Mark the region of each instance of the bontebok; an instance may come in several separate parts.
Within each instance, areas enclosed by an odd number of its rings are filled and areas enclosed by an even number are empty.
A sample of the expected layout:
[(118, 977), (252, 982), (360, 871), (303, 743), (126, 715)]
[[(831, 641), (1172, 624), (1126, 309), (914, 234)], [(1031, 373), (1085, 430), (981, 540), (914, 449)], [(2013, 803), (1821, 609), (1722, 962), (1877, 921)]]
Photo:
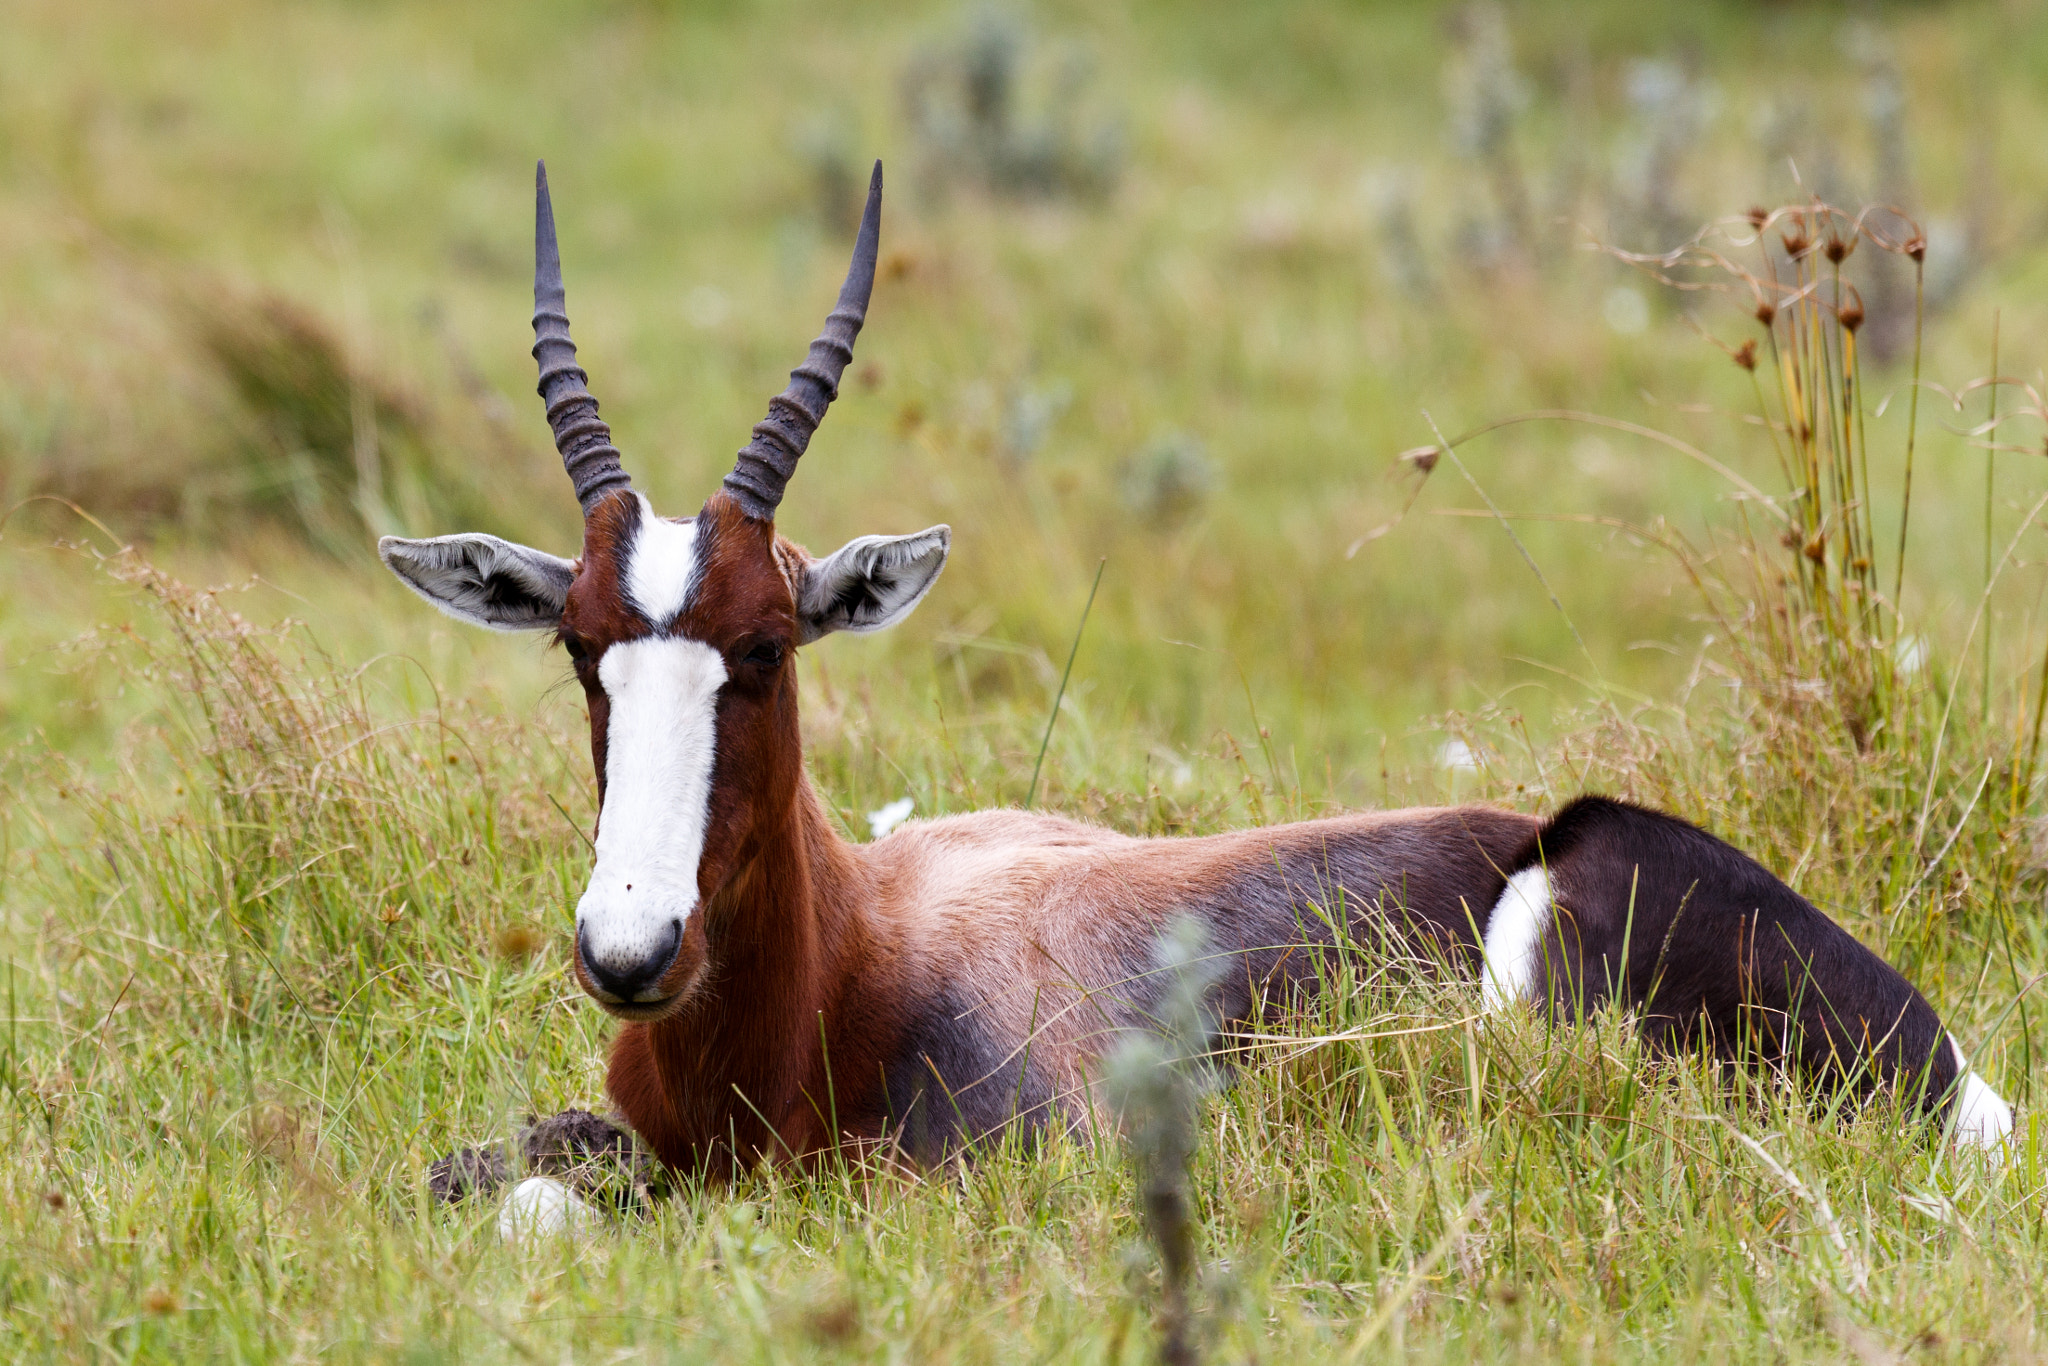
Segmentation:
[(665, 1165), (714, 1177), (761, 1161), (804, 1160), (851, 1145), (885, 1160), (932, 1165), (997, 1135), (1087, 1126), (1095, 1116), (1094, 1064), (1120, 1032), (1144, 1025), (1166, 984), (1149, 971), (1162, 927), (1188, 917), (1229, 962), (1212, 1000), (1220, 1028), (1297, 1007), (1331, 977), (1325, 957), (1339, 942), (1469, 973), (1488, 1008), (1534, 1006), (1561, 1023), (1618, 997), (1656, 1043), (1780, 1063), (1815, 1085), (1901, 1089), (1963, 1141), (1996, 1147), (2011, 1129), (2010, 1108), (1974, 1073), (1928, 1003), (1892, 968), (1745, 854), (1677, 818), (1598, 798), (1577, 799), (1548, 821), (1482, 805), (1366, 813), (1205, 838), (1143, 839), (1032, 811), (994, 810), (910, 824), (866, 846), (842, 839), (806, 779), (793, 652), (836, 631), (878, 631), (907, 615), (931, 588), (949, 553), (949, 528), (860, 538), (819, 559), (777, 534), (774, 514), (851, 357), (874, 281), (883, 181), (878, 163), (838, 306), (720, 486), (692, 517), (663, 518), (632, 485), (574, 356), (544, 169), (537, 178), (534, 350), (549, 423), (584, 513), (583, 548), (574, 560), (478, 534), (380, 542), (385, 564), (448, 614), (492, 629), (554, 632), (586, 693), (600, 806), (592, 874), (577, 908), (572, 969), (582, 989), (620, 1020), (606, 1083), (619, 1117)]

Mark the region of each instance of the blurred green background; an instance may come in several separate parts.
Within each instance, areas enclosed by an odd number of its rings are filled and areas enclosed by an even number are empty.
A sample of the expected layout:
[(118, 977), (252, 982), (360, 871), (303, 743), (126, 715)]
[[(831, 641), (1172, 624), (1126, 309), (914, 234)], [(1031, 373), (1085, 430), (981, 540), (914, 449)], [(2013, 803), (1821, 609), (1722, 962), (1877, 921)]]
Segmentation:
[[(528, 334), (532, 161), (550, 162), (577, 340), (632, 471), (666, 512), (694, 511), (829, 308), (868, 159), (888, 163), (884, 273), (850, 384), (784, 504), (783, 530), (820, 551), (856, 534), (954, 524), (952, 566), (916, 620), (890, 637), (811, 651), (814, 728), (934, 724), (1027, 756), (1099, 559), (1109, 562), (1075, 673), (1072, 744), (1127, 750), (1135, 784), (1262, 722), (1309, 787), (1353, 804), (1438, 783), (1436, 714), (1501, 702), (1540, 731), (1584, 696), (1588, 662), (1509, 540), (1451, 468), (1439, 468), (1402, 524), (1363, 545), (1419, 491), (1397, 452), (1487, 420), (1534, 408), (1584, 409), (1674, 432), (1776, 491), (1745, 378), (1694, 327), (1732, 343), (1755, 333), (1743, 299), (1670, 292), (1592, 247), (1662, 250), (1755, 202), (1896, 202), (1929, 230), (1927, 377), (1954, 386), (1987, 369), (1994, 308), (2010, 375), (2038, 374), (2048, 236), (2048, 25), (2030, 0), (1926, 5), (885, 4), (77, 4), (16, 0), (0, 64), (0, 503), (56, 494), (199, 582), (261, 581), (239, 610), (305, 617), (338, 659), (407, 652), (449, 690), (500, 690), (513, 711), (568, 709), (541, 696), (562, 672), (536, 645), (466, 634), (408, 599), (374, 567), (373, 535), (485, 529), (572, 553), (578, 521), (533, 396)], [(1702, 634), (1673, 561), (1618, 525), (1663, 520), (1701, 544), (1737, 522), (1717, 476), (1625, 433), (1556, 423), (1516, 427), (1464, 448), (1471, 474), (1517, 525), (1609, 681), (1661, 697), (1686, 680)], [(57, 540), (105, 543), (59, 504), (17, 509), (0, 548), (0, 701), (8, 729), (92, 751), (121, 715), (119, 699), (83, 682), (60, 643), (121, 607)], [(1939, 637), (1979, 588), (1982, 452), (1954, 433), (1983, 416), (1931, 397), (1924, 416), (1911, 614)], [(1849, 262), (1871, 305), (1873, 487), (1896, 488), (1911, 278), (1869, 250)], [(2003, 537), (2041, 481), (2033, 456), (2007, 457), (1997, 502)], [(2028, 617), (2043, 579), (2024, 569), (2000, 584), (2000, 621)]]

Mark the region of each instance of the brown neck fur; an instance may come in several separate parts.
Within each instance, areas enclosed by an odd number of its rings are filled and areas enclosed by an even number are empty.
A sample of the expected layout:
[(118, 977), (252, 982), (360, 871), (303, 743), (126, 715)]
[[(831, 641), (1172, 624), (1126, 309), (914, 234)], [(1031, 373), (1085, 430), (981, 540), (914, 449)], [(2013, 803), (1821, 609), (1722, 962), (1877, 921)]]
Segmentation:
[(868, 945), (866, 908), (871, 890), (858, 851), (837, 833), (806, 778), (800, 777), (782, 820), (759, 828), (741, 853), (739, 867), (704, 909), (711, 951), (703, 978), (678, 1014), (653, 1023), (626, 1025), (614, 1045), (607, 1088), (633, 1128), (670, 1167), (722, 1176), (765, 1159), (802, 1157), (830, 1145), (834, 1102), (848, 1099), (846, 1082), (828, 1086), (827, 1072), (849, 1079), (877, 1074), (877, 1060), (860, 1056), (858, 1022), (867, 1012), (840, 1008)]

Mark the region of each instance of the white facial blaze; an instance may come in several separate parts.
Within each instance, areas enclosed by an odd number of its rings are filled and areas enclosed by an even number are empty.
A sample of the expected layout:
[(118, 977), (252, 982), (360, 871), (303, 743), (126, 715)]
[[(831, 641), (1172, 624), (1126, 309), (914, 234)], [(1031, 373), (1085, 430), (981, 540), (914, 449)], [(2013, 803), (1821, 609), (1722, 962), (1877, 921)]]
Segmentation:
[(697, 549), (698, 525), (695, 520), (673, 521), (658, 517), (644, 496), (638, 494), (642, 516), (634, 539), (626, 575), (627, 594), (635, 608), (656, 628), (665, 626), (688, 605), (702, 574)]
[(606, 753), (606, 786), (596, 842), (596, 865), (576, 913), (583, 951), (593, 964), (624, 975), (664, 952), (697, 906), (699, 864), (704, 844), (716, 744), (715, 701), (727, 674), (720, 652), (701, 642), (677, 637), (648, 637), (611, 646), (599, 661), (598, 675), (609, 702)]

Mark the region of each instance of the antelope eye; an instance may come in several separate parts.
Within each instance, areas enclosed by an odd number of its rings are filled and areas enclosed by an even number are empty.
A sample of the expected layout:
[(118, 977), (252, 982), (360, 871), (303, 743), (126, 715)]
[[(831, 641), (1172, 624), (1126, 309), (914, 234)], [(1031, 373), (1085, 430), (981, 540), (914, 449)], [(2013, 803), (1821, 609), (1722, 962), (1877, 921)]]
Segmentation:
[(770, 669), (779, 665), (784, 657), (784, 649), (780, 644), (773, 642), (762, 642), (752, 647), (743, 658), (746, 663), (762, 669)]
[(588, 651), (579, 639), (566, 635), (561, 638), (561, 642), (570, 659), (577, 664), (582, 664), (589, 658)]

